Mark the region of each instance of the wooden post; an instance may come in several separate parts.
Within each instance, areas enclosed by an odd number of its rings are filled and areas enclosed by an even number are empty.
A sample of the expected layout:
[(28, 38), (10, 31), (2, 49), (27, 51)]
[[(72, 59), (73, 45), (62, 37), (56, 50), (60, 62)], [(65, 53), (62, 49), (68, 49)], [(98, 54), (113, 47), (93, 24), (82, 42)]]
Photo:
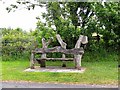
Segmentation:
[(32, 69), (36, 68), (34, 66), (35, 62), (34, 57), (34, 53), (32, 51), (31, 56), (30, 61), (31, 59), (30, 64), (30, 68)]
[[(66, 67), (66, 61), (63, 61), (62, 67)], [(65, 58), (65, 54), (62, 54), (62, 58)]]
[[(47, 48), (51, 41), (51, 40), (50, 38), (48, 42), (45, 41), (45, 38), (42, 38), (42, 48), (45, 49)], [(45, 64), (46, 60), (42, 60), (40, 62), (40, 67), (46, 67), (46, 62)], [(43, 53), (41, 57), (42, 58), (46, 59), (44, 58), (46, 58), (46, 53)]]
[[(45, 38), (42, 38), (42, 48), (47, 48), (47, 43), (45, 42)], [(46, 61), (45, 60), (41, 60), (40, 63), (40, 67), (46, 67), (45, 63)], [(41, 57), (42, 58), (46, 58), (46, 53), (43, 53)]]
[[(59, 34), (57, 34), (56, 37), (62, 48), (66, 49), (66, 45), (68, 45), (64, 42), (63, 41)], [(67, 62), (63, 61), (62, 67), (66, 67), (66, 63)], [(62, 58), (65, 58), (65, 54), (62, 54)]]
[[(74, 55), (75, 64), (75, 68), (80, 69), (81, 69), (81, 61), (82, 55), (78, 54), (80, 55)], [(83, 35), (80, 35), (78, 40), (75, 46), (75, 48), (80, 48), (83, 37)]]
[[(80, 48), (82, 42), (83, 45), (84, 44), (88, 43), (88, 39), (87, 36), (80, 35), (78, 40), (75, 46), (75, 48)], [(80, 55), (74, 55), (75, 64), (75, 68), (80, 69), (81, 69), (81, 59), (83, 54), (78, 54)]]
[(40, 60), (40, 67), (46, 67), (46, 62), (45, 64), (46, 60), (45, 59), (41, 59), (43, 60)]

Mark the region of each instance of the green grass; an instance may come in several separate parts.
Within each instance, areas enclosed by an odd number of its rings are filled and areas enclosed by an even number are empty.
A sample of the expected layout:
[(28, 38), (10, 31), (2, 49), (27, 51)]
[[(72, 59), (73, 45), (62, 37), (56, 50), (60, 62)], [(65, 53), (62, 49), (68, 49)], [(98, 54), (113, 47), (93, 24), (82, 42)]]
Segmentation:
[[(42, 82), (47, 82), (64, 83), (69, 83), (90, 84), (106, 84), (117, 85), (118, 83), (118, 69), (117, 64), (118, 66), (118, 61), (103, 61), (87, 62), (83, 61), (82, 64), (82, 66), (86, 68), (86, 71), (83, 73), (61, 73), (45, 72), (24, 72), (25, 69), (29, 67), (29, 61), (25, 60), (20, 60), (16, 61), (3, 61), (2, 64), (2, 80), (7, 80), (7, 81), (11, 80), (18, 81), (25, 81)], [(63, 63), (61, 62), (56, 61), (54, 62), (49, 62), (51, 61), (47, 62), (47, 65), (57, 65), (59, 66)], [(73, 66), (73, 62), (69, 62), (68, 65), (69, 66)]]

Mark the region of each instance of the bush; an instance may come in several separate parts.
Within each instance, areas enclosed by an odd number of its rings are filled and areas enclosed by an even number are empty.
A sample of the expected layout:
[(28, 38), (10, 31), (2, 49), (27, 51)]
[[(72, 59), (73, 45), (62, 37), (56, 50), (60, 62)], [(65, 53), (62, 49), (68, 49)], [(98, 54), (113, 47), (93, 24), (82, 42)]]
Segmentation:
[(28, 55), (27, 53), (31, 53), (30, 52), (34, 47), (33, 42), (35, 41), (34, 37), (31, 37), (29, 33), (21, 30), (22, 29), (16, 28), (18, 29), (2, 29), (2, 36), (3, 34), (2, 41), (2, 55), (3, 59), (1, 60), (9, 60), (9, 57), (14, 57), (14, 59), (23, 57), (26, 57), (26, 53)]

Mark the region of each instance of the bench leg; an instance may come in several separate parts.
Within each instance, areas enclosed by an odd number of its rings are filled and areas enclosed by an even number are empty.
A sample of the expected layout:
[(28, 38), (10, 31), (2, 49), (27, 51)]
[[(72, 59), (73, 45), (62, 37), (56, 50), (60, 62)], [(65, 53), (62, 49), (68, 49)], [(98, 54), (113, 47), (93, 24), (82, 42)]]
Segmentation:
[(35, 69), (34, 65), (29, 68), (34, 69)]
[[(40, 60), (40, 67), (46, 67), (46, 62), (45, 64), (46, 60), (45, 59), (41, 59), (43, 60)], [(45, 53), (43, 54), (42, 54), (41, 58), (46, 58), (46, 53)]]
[(46, 62), (45, 64), (46, 60), (40, 60), (40, 67), (46, 67)]
[[(66, 61), (63, 61), (62, 67), (66, 67)], [(62, 54), (62, 58), (65, 58), (65, 54)]]
[(81, 70), (81, 61), (82, 55), (76, 55), (74, 56), (75, 64), (75, 68), (79, 70)]
[(66, 61), (63, 61), (62, 67), (66, 67)]
[(30, 66), (31, 69), (35, 69), (34, 64), (35, 64), (34, 57), (34, 53), (31, 53), (31, 57)]

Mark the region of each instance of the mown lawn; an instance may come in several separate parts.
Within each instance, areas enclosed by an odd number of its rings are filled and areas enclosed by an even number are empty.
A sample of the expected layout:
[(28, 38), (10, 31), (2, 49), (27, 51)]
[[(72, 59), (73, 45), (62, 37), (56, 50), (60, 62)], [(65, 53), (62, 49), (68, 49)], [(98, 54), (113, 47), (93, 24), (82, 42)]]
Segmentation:
[[(64, 83), (71, 83), (76, 84), (74, 83), (85, 84), (106, 84), (117, 85), (118, 83), (118, 61), (105, 61), (87, 62), (83, 61), (82, 64), (82, 66), (86, 68), (86, 71), (83, 73), (61, 73), (45, 72), (24, 72), (25, 69), (29, 67), (29, 61), (27, 60), (18, 60), (14, 61), (2, 61), (2, 80), (9, 81), (9, 80), (20, 81), (26, 81), (41, 82)], [(61, 65), (62, 63), (57, 61), (53, 62), (49, 62), (51, 61), (47, 62), (47, 65)], [(73, 62), (69, 62), (68, 65), (69, 66), (73, 66)]]

